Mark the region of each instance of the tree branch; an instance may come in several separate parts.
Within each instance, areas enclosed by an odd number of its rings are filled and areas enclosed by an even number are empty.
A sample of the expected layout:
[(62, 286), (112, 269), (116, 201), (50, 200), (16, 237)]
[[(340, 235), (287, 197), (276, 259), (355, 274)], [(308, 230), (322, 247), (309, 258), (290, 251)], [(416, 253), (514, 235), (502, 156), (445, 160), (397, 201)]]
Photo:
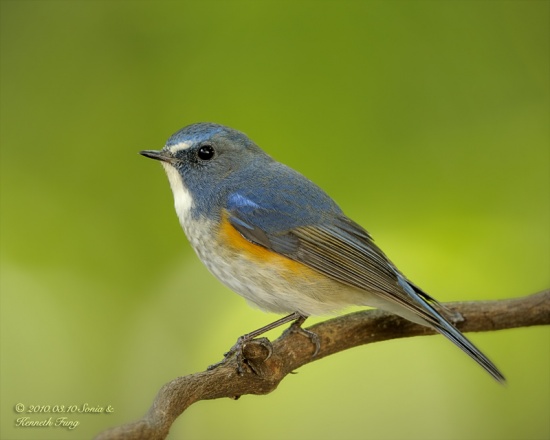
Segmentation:
[[(317, 334), (321, 342), (321, 347), (317, 357), (312, 357), (314, 346), (309, 339), (299, 334), (286, 331), (273, 343), (273, 353), (269, 359), (266, 347), (254, 341), (247, 344), (244, 351), (248, 368), (241, 377), (236, 372), (237, 367), (234, 356), (221, 363), (217, 368), (174, 379), (161, 388), (148, 412), (141, 420), (107, 430), (97, 436), (96, 440), (125, 439), (165, 439), (174, 420), (185, 410), (196, 401), (229, 397), (234, 399), (246, 394), (267, 394), (274, 390), (285, 376), (303, 365), (333, 354), (359, 345), (398, 338), (434, 334), (433, 330), (413, 323), (394, 315), (378, 310), (368, 310), (338, 317), (312, 326), (309, 330)], [(462, 332), (478, 332), (550, 324), (550, 289), (522, 298), (505, 300), (445, 303), (446, 306), (461, 313), (465, 319), (456, 325)]]

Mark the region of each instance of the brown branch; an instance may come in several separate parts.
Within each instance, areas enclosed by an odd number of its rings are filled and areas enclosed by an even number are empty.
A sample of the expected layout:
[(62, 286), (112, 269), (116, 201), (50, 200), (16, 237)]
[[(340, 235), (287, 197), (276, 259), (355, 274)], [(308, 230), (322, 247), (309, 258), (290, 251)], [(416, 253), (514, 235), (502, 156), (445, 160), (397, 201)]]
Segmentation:
[[(197, 401), (226, 397), (235, 398), (247, 394), (267, 394), (274, 390), (285, 376), (303, 365), (355, 346), (391, 339), (433, 334), (432, 330), (412, 323), (396, 316), (377, 310), (368, 310), (343, 316), (320, 323), (309, 328), (320, 338), (321, 346), (318, 356), (312, 357), (314, 347), (309, 339), (292, 332), (284, 332), (273, 344), (273, 355), (267, 359), (268, 351), (264, 346), (253, 341), (245, 345), (244, 354), (251, 369), (246, 369), (242, 376), (237, 375), (234, 355), (215, 369), (177, 378), (166, 384), (161, 388), (148, 412), (141, 420), (107, 430), (97, 436), (96, 440), (119, 439), (165, 439), (174, 421), (184, 410)], [(463, 332), (487, 331), (550, 324), (550, 289), (523, 298), (494, 301), (461, 302), (447, 303), (446, 306), (461, 313), (466, 320), (456, 325)]]

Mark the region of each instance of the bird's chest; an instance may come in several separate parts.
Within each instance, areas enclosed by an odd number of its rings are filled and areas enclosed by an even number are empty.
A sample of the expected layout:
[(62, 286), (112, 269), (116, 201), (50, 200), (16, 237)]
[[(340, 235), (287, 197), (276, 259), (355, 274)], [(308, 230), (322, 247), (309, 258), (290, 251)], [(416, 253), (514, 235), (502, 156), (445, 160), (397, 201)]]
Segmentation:
[(215, 276), (238, 293), (246, 297), (248, 291), (255, 290), (268, 279), (273, 277), (274, 268), (265, 254), (272, 254), (263, 248), (248, 241), (223, 217), (220, 221), (186, 216), (184, 218), (180, 217), (180, 222), (186, 234), (191, 245), (200, 259)]

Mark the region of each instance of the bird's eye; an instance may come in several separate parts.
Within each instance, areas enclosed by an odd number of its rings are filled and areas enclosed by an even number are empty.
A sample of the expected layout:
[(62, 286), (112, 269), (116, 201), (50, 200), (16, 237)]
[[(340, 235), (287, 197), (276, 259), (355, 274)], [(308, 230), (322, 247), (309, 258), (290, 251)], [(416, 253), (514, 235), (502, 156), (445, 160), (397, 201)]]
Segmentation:
[(215, 151), (213, 147), (209, 145), (204, 145), (199, 148), (198, 153), (198, 157), (202, 160), (206, 161), (211, 160), (214, 156)]

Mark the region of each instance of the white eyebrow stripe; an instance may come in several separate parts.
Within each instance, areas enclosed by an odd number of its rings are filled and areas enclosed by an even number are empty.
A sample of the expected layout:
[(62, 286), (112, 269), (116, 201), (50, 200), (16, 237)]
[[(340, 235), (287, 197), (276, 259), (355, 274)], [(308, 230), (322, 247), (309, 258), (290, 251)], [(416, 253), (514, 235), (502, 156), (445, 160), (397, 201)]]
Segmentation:
[(186, 142), (182, 142), (178, 143), (169, 147), (170, 152), (173, 154), (179, 151), (187, 149), (191, 147), (191, 144)]

